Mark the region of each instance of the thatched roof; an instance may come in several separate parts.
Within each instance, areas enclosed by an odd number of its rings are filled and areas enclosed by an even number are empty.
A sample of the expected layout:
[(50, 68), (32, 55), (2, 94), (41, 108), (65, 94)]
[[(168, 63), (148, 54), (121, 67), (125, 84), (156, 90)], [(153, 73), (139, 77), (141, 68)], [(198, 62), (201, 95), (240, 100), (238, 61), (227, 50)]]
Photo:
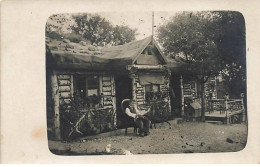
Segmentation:
[(125, 68), (126, 65), (131, 65), (133, 60), (139, 55), (152, 40), (151, 36), (141, 40), (128, 43), (123, 45), (108, 47), (97, 47), (89, 45), (84, 42), (76, 43), (71, 42), (67, 40), (57, 40), (46, 38), (46, 44), (49, 49), (50, 53), (46, 53), (51, 56), (53, 61), (55, 61), (56, 66), (60, 68), (95, 69), (102, 69), (101, 66), (107, 69), (107, 68), (118, 69)]
[[(132, 65), (134, 61), (153, 40), (152, 36), (150, 36), (141, 40), (131, 42), (123, 45), (107, 47), (96, 47), (87, 43), (82, 41), (78, 43), (73, 43), (66, 39), (62, 40), (58, 40), (46, 38), (47, 51), (48, 61), (49, 65), (51, 60), (55, 67), (61, 69), (67, 69), (102, 70), (126, 70), (126, 65)], [(182, 63), (171, 59), (166, 59), (163, 55), (158, 45), (153, 41), (158, 50), (161, 55), (162, 60), (167, 64), (171, 71), (179, 72), (182, 65)]]

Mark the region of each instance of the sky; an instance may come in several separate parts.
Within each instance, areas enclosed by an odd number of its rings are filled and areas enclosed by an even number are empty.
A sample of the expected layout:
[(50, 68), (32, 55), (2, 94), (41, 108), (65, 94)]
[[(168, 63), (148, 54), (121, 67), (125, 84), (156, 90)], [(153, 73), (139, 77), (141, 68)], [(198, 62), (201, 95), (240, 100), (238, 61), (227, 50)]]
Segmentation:
[[(113, 25), (128, 25), (129, 27), (137, 29), (137, 31), (138, 35), (136, 36), (137, 40), (139, 40), (149, 36), (152, 35), (152, 11), (150, 12), (129, 12), (119, 13), (115, 12), (105, 13), (97, 13), (99, 14), (103, 17), (110, 21)], [(161, 12), (155, 11), (154, 14), (154, 24), (156, 27), (154, 27), (154, 33), (156, 34), (157, 27), (162, 24), (168, 20), (177, 13), (173, 11), (169, 12)]]
[[(138, 34), (135, 39), (139, 40), (145, 38), (151, 35), (152, 35), (152, 11), (148, 12), (112, 12), (94, 13), (100, 15), (105, 18), (105, 19), (111, 21), (109, 22), (115, 26), (118, 25), (127, 25), (131, 28), (136, 29)], [(67, 29), (69, 26), (75, 24), (72, 20), (71, 18), (72, 14), (66, 13), (62, 14), (58, 14), (56, 19), (49, 19), (47, 22), (48, 24), (56, 26), (61, 27), (62, 31), (65, 32), (70, 33)], [(173, 11), (169, 12), (162, 11), (164, 12), (155, 11), (154, 14), (154, 26), (155, 24), (154, 31), (155, 36), (156, 34), (157, 28), (160, 24), (161, 25), (167, 21), (173, 16), (177, 13)], [(57, 23), (57, 18), (60, 19), (64, 18), (67, 20), (61, 24), (62, 23)]]

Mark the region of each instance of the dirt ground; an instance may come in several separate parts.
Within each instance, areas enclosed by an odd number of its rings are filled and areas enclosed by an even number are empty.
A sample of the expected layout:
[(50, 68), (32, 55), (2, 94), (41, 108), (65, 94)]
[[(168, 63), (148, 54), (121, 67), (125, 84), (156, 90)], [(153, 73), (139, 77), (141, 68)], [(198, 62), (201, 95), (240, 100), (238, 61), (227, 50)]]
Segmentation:
[[(247, 139), (247, 126), (244, 124), (220, 125), (216, 124), (195, 122), (185, 122), (172, 125), (170, 129), (167, 125), (151, 129), (149, 136), (141, 137), (134, 135), (131, 130), (126, 137), (124, 134), (118, 136), (114, 136), (88, 140), (84, 140), (72, 142), (67, 142), (49, 141), (49, 147), (55, 154), (72, 155), (84, 155), (117, 154), (162, 154), (185, 153), (221, 152), (233, 152), (242, 150), (245, 147)], [(111, 144), (111, 148), (110, 152), (106, 152), (105, 147), (109, 144)]]

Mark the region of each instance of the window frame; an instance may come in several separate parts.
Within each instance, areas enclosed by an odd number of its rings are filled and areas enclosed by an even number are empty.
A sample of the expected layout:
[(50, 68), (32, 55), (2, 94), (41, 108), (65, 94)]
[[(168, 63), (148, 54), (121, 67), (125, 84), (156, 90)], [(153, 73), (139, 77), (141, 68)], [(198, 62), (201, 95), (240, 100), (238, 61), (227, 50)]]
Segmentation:
[[(92, 86), (95, 88), (97, 89), (97, 93), (96, 96), (99, 96), (101, 94), (100, 85), (100, 77), (102, 76), (98, 75), (94, 75), (96, 74), (87, 75), (81, 74), (79, 75), (74, 75), (73, 84), (73, 94), (76, 94), (79, 90), (80, 94), (80, 97), (84, 100), (86, 100), (88, 98), (92, 98), (93, 96), (94, 95), (89, 96), (89, 89), (90, 91), (89, 87), (90, 83), (89, 85), (89, 80), (93, 78), (90, 77), (96, 77), (94, 82), (96, 82), (96, 85), (95, 84), (92, 85), (91, 84), (91, 88)], [(83, 91), (85, 91), (82, 96), (81, 91), (81, 89), (78, 89), (78, 84), (79, 80), (84, 80), (83, 83), (84, 86), (85, 84)], [(93, 85), (95, 85), (95, 86), (93, 86)]]

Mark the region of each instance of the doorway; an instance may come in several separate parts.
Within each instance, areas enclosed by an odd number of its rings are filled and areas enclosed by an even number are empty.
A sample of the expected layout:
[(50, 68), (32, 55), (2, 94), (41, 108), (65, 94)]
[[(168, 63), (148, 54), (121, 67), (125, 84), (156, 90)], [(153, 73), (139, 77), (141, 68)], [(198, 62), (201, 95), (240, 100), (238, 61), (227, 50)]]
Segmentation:
[(172, 111), (170, 112), (173, 114), (171, 114), (173, 118), (180, 117), (181, 117), (182, 102), (181, 101), (182, 95), (181, 90), (181, 86), (180, 79), (181, 79), (180, 75), (171, 75), (170, 80), (170, 92), (171, 108)]
[(117, 99), (116, 102), (117, 120), (117, 124), (118, 128), (122, 128), (123, 126), (124, 117), (123, 113), (124, 114), (121, 108), (121, 104), (122, 100), (127, 99), (132, 99), (132, 80), (129, 76), (125, 75), (120, 75), (115, 77), (115, 83), (116, 99)]

